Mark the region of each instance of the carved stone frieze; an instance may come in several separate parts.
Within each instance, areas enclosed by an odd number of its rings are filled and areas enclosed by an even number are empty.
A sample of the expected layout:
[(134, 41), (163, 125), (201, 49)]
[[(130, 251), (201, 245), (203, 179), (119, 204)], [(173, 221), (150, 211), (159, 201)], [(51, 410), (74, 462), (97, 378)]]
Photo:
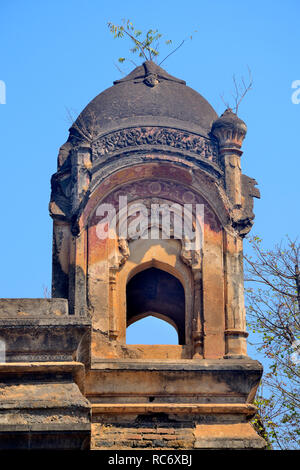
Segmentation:
[(190, 152), (200, 157), (218, 164), (218, 148), (216, 142), (199, 135), (185, 131), (169, 128), (153, 127), (149, 127), (130, 128), (110, 133), (105, 135), (94, 141), (92, 145), (94, 158), (101, 158), (107, 155), (121, 150), (128, 147), (138, 147), (142, 145), (157, 146), (168, 146), (172, 148)]
[[(120, 197), (126, 196), (128, 204), (138, 199), (150, 199), (152, 204), (161, 203), (161, 200), (171, 201), (180, 204), (191, 204), (194, 210), (196, 204), (203, 204), (204, 216), (204, 223), (209, 225), (213, 231), (219, 232), (221, 229), (220, 223), (215, 214), (206, 201), (198, 194), (192, 191), (184, 186), (172, 181), (156, 180), (152, 180), (147, 180), (139, 181), (128, 183), (109, 194), (102, 202), (105, 203), (112, 204), (116, 209), (118, 211)], [(94, 218), (90, 223), (95, 223)]]

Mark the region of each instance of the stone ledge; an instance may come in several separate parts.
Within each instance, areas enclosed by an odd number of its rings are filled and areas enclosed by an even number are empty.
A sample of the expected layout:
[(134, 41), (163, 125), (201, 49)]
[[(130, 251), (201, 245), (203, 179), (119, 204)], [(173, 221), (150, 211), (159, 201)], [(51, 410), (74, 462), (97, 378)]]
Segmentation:
[(85, 317), (78, 317), (69, 315), (67, 316), (57, 317), (49, 315), (50, 316), (25, 316), (6, 318), (1, 317), (1, 311), (0, 313), (0, 328), (5, 328), (11, 330), (18, 327), (35, 327), (37, 326), (43, 328), (55, 326), (62, 327), (74, 326), (77, 327), (87, 327), (91, 325), (90, 319)]
[(249, 417), (254, 416), (257, 410), (257, 408), (252, 404), (193, 404), (171, 403), (166, 404), (92, 404), (92, 415), (112, 413), (115, 414), (137, 414), (158, 413), (181, 414), (238, 414), (245, 415)]
[(68, 299), (56, 298), (2, 298), (0, 301), (0, 317), (10, 318), (22, 316), (48, 316), (59, 317), (68, 315)]
[(90, 440), (90, 424), (91, 414), (89, 401), (84, 397), (84, 364), (73, 361), (66, 362), (32, 362), (4, 363), (0, 364), (0, 449), (44, 449), (48, 448), (55, 449), (84, 448)]
[(153, 370), (157, 371), (161, 370), (180, 371), (184, 370), (189, 371), (226, 370), (230, 371), (233, 370), (237, 371), (250, 370), (258, 371), (262, 372), (263, 368), (259, 362), (248, 357), (245, 357), (237, 359), (193, 359), (189, 360), (187, 359), (172, 361), (174, 360), (154, 360), (148, 361), (142, 360), (127, 360), (113, 359), (97, 361), (92, 362), (91, 371), (129, 370)]
[(3, 376), (13, 375), (13, 376), (21, 374), (35, 374), (39, 375), (46, 374), (62, 374), (72, 373), (74, 381), (77, 385), (82, 394), (84, 394), (85, 371), (85, 367), (83, 363), (77, 362), (73, 362), (20, 362), (0, 363), (0, 375), (1, 381)]
[[(159, 361), (155, 363), (136, 362), (132, 363), (124, 362), (106, 363), (97, 368), (93, 365), (86, 373), (86, 390), (87, 396), (98, 402), (97, 397), (114, 397), (114, 403), (121, 403), (122, 399), (117, 399), (118, 393), (132, 398), (130, 403), (137, 403), (136, 398), (146, 389), (148, 397), (174, 396), (181, 397), (189, 395), (201, 396), (204, 392), (210, 398), (212, 403), (218, 402), (217, 397), (224, 394), (235, 398), (237, 403), (252, 403), (262, 372), (262, 367), (257, 361), (245, 360), (234, 361), (230, 360), (189, 360), (177, 362)], [(180, 403), (181, 399), (173, 398), (175, 402)], [(195, 403), (192, 398), (188, 403)]]
[(40, 424), (42, 423), (34, 424), (19, 424), (15, 425), (11, 424), (0, 424), (0, 438), (2, 433), (7, 432), (39, 432), (52, 431), (50, 432), (59, 431), (66, 431), (71, 432), (86, 431), (90, 432), (91, 427), (90, 423), (72, 423), (66, 422), (68, 423), (54, 423)]
[(263, 449), (267, 446), (265, 440), (256, 433), (250, 423), (233, 423), (229, 425), (221, 424), (213, 424), (197, 425), (194, 432), (195, 436), (195, 448), (202, 449)]
[(20, 318), (0, 318), (0, 337), (2, 341), (2, 359), (4, 363), (10, 363), (49, 362), (54, 363), (59, 361), (64, 362), (72, 362), (75, 356), (81, 362), (86, 362), (89, 360), (88, 355), (88, 350), (86, 346), (90, 336), (90, 319), (68, 316), (63, 317), (47, 316), (42, 317)]

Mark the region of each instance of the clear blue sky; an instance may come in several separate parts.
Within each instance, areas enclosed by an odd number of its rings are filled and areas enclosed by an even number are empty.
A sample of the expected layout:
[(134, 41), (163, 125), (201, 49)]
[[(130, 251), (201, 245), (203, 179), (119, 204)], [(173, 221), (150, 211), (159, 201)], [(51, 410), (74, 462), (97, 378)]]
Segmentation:
[(43, 297), (43, 287), (51, 285), (51, 256), (52, 224), (48, 212), (51, 174), (55, 172), (58, 149), (67, 140), (69, 124), (66, 107), (79, 113), (88, 102), (120, 76), (114, 64), (120, 56), (128, 56), (129, 43), (113, 39), (106, 25), (109, 20), (117, 24), (123, 18), (130, 18), (139, 29), (157, 28), (176, 45), (196, 30), (192, 41), (187, 41), (181, 49), (163, 64), (169, 73), (185, 80), (188, 85), (202, 94), (220, 114), (225, 110), (219, 94), (229, 97), (233, 88), (232, 75), (247, 77), (247, 65), (251, 68), (254, 81), (253, 87), (241, 105), (239, 115), (249, 126), (242, 158), (242, 172), (257, 179), (262, 198), (255, 201), (256, 220), (253, 232), (263, 238), (269, 248), (288, 234), (293, 238), (299, 233), (299, 148), (300, 106), (292, 103), (292, 82), (300, 79), (299, 56), (300, 32), (300, 0), (245, 0), (206, 0), (165, 0), (139, 1), (63, 0), (42, 1), (34, 0), (0, 0), (0, 34), (1, 54), (0, 79), (6, 83), (6, 104), (0, 104), (1, 212), (1, 242), (0, 297)]

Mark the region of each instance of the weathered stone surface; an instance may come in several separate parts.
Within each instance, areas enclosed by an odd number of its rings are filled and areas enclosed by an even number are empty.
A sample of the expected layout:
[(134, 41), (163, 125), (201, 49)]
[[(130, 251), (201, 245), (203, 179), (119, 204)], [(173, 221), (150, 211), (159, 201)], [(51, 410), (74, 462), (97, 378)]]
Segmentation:
[(230, 425), (218, 424), (208, 424), (210, 425), (197, 424), (195, 431), (195, 448), (206, 449), (240, 449), (244, 450), (249, 449), (265, 449), (265, 442), (261, 437), (257, 435), (252, 426), (248, 423), (234, 423)]
[[(253, 197), (260, 197), (255, 181), (241, 173), (242, 144), (247, 130), (245, 123), (229, 109), (219, 118), (207, 101), (182, 80), (172, 76), (151, 61), (147, 61), (113, 86), (96, 97), (82, 112), (71, 128), (68, 141), (61, 147), (58, 158), (58, 169), (51, 181), (52, 190), (49, 208), (53, 221), (53, 254), (52, 299), (0, 299), (0, 353), (8, 361), (0, 366), (0, 448), (12, 448), (175, 449), (263, 448), (265, 444), (248, 422), (256, 412), (253, 402), (262, 371), (261, 365), (247, 357), (245, 312), (243, 286), (243, 238), (253, 226)], [(126, 345), (126, 328), (132, 323), (149, 315), (168, 321), (178, 331), (179, 345)], [(185, 214), (193, 232), (198, 226), (199, 243), (193, 247), (189, 236), (179, 234), (175, 222), (183, 219)], [(149, 218), (139, 226), (138, 236), (132, 228), (141, 214)], [(104, 207), (114, 215), (108, 227), (103, 212)], [(161, 218), (162, 212), (170, 218), (170, 228)], [(99, 236), (108, 230), (110, 237)]]
[[(249, 403), (255, 394), (262, 372), (262, 367), (257, 361), (247, 360), (205, 360), (193, 361), (176, 359), (176, 361), (155, 361), (149, 362), (143, 361), (137, 362), (133, 360), (122, 361), (110, 360), (94, 363), (86, 378), (87, 396), (98, 403), (107, 403), (111, 402), (118, 403), (138, 402), (165, 403), (174, 401), (178, 403)], [(138, 385), (142, 383), (143, 389)]]
[(0, 449), (10, 448), (27, 449), (56, 449), (68, 449), (85, 447), (90, 438), (90, 406), (88, 401), (82, 396), (79, 386), (82, 390), (84, 370), (83, 365), (79, 363), (60, 363), (56, 364), (52, 362), (47, 364), (35, 363), (17, 363), (0, 365)]
[(20, 299), (6, 299), (0, 299), (0, 318), (1, 320), (5, 318), (14, 319), (16, 318), (23, 319), (34, 317), (39, 317), (50, 316), (54, 318), (68, 316), (68, 303), (67, 299), (62, 299), (58, 298), (52, 299), (43, 298), (39, 299), (38, 298), (32, 299), (28, 298)]
[[(94, 136), (108, 128), (119, 126), (123, 128), (125, 119), (132, 121), (148, 117), (155, 117), (155, 121), (165, 124), (165, 118), (196, 125), (206, 133), (210, 131), (212, 122), (218, 117), (211, 106), (199, 93), (185, 85), (184, 81), (173, 77), (169, 79), (170, 75), (164, 70), (149, 60), (136, 69), (124, 79), (116, 81), (114, 86), (99, 94), (82, 112), (71, 130), (71, 136), (79, 133)], [(151, 73), (159, 76), (159, 83), (154, 87), (147, 86), (144, 82), (151, 68)]]
[(88, 363), (89, 357), (84, 350), (85, 343), (90, 337), (90, 319), (77, 319), (69, 315), (67, 299), (0, 299), (0, 337), (5, 346), (5, 363), (0, 365), (0, 449), (79, 449), (89, 447), (90, 435), (90, 404), (84, 397), (84, 365), (73, 361), (75, 357)]
[(5, 356), (7, 362), (28, 361), (47, 361), (54, 360), (69, 361), (81, 354), (83, 343), (88, 340), (90, 333), (90, 319), (86, 318), (81, 320), (68, 314), (66, 299), (1, 299), (0, 304), (2, 307), (0, 315), (0, 337), (5, 344)]
[[(174, 404), (154, 407), (132, 405), (124, 406), (116, 405), (116, 409), (107, 407), (106, 413), (103, 405), (93, 405), (92, 441), (91, 445), (92, 449), (112, 449), (116, 448), (123, 449), (137, 448), (174, 449), (218, 449), (226, 448), (237, 449), (260, 449), (265, 447), (264, 440), (258, 436), (252, 427), (247, 421), (247, 416), (252, 416), (255, 411), (254, 406), (220, 405), (210, 406), (204, 405), (196, 407), (195, 405), (181, 406)], [(148, 407), (153, 409), (151, 411), (146, 409)], [(119, 418), (114, 415), (115, 411)]]

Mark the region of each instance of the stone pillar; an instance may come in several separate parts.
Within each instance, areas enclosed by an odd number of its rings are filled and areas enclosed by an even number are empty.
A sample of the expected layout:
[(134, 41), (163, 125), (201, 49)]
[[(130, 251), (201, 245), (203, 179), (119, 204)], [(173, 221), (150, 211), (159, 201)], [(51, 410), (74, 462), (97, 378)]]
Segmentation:
[(77, 236), (72, 236), (70, 244), (70, 255), (69, 278), (69, 305), (70, 313), (79, 316), (86, 316), (86, 290), (87, 268), (87, 258), (86, 248), (87, 240), (86, 242), (87, 234), (85, 230)]
[(82, 199), (89, 187), (90, 181), (90, 175), (89, 170), (92, 166), (91, 157), (91, 150), (89, 142), (81, 142), (80, 146), (73, 151), (71, 159), (72, 163), (72, 214), (76, 213), (80, 204)]
[[(86, 268), (87, 264), (86, 255), (86, 232), (85, 230), (77, 235), (73, 234), (70, 244), (70, 258), (69, 281), (69, 303), (70, 313), (81, 316), (85, 316), (86, 312)], [(71, 198), (72, 216), (77, 215), (79, 207), (89, 187), (90, 181), (90, 169), (92, 165), (91, 158), (91, 150), (89, 142), (83, 141), (73, 152), (71, 156), (72, 168), (72, 181)]]
[[(245, 330), (244, 286), (243, 273), (243, 252), (242, 239), (238, 233), (229, 233), (224, 231), (225, 295), (225, 326), (226, 348), (225, 357), (229, 358), (234, 357), (241, 357), (247, 355), (246, 350), (246, 342), (247, 334)], [(242, 195), (242, 180), (240, 158), (242, 154), (241, 147), (247, 131), (246, 124), (233, 113), (231, 109), (226, 109), (222, 116), (213, 123), (212, 130), (213, 135), (218, 139), (220, 157), (224, 168), (225, 186), (226, 192), (231, 206), (231, 210), (233, 219), (237, 218), (243, 204)]]
[(225, 355), (224, 332), (225, 327), (224, 310), (224, 277), (223, 242), (222, 231), (216, 232), (211, 229), (209, 225), (205, 224), (204, 233), (203, 262), (203, 306), (204, 328), (204, 359), (216, 359), (221, 358)]
[(225, 232), (224, 235), (225, 289), (225, 339), (226, 343), (225, 350), (225, 358), (235, 358), (247, 356), (247, 344), (246, 339), (248, 335), (246, 331), (246, 324), (244, 300), (243, 260), (243, 250), (241, 238)]
[(53, 238), (52, 261), (52, 297), (57, 298), (68, 298), (69, 280), (70, 246), (71, 234), (70, 224), (67, 222), (53, 219)]

